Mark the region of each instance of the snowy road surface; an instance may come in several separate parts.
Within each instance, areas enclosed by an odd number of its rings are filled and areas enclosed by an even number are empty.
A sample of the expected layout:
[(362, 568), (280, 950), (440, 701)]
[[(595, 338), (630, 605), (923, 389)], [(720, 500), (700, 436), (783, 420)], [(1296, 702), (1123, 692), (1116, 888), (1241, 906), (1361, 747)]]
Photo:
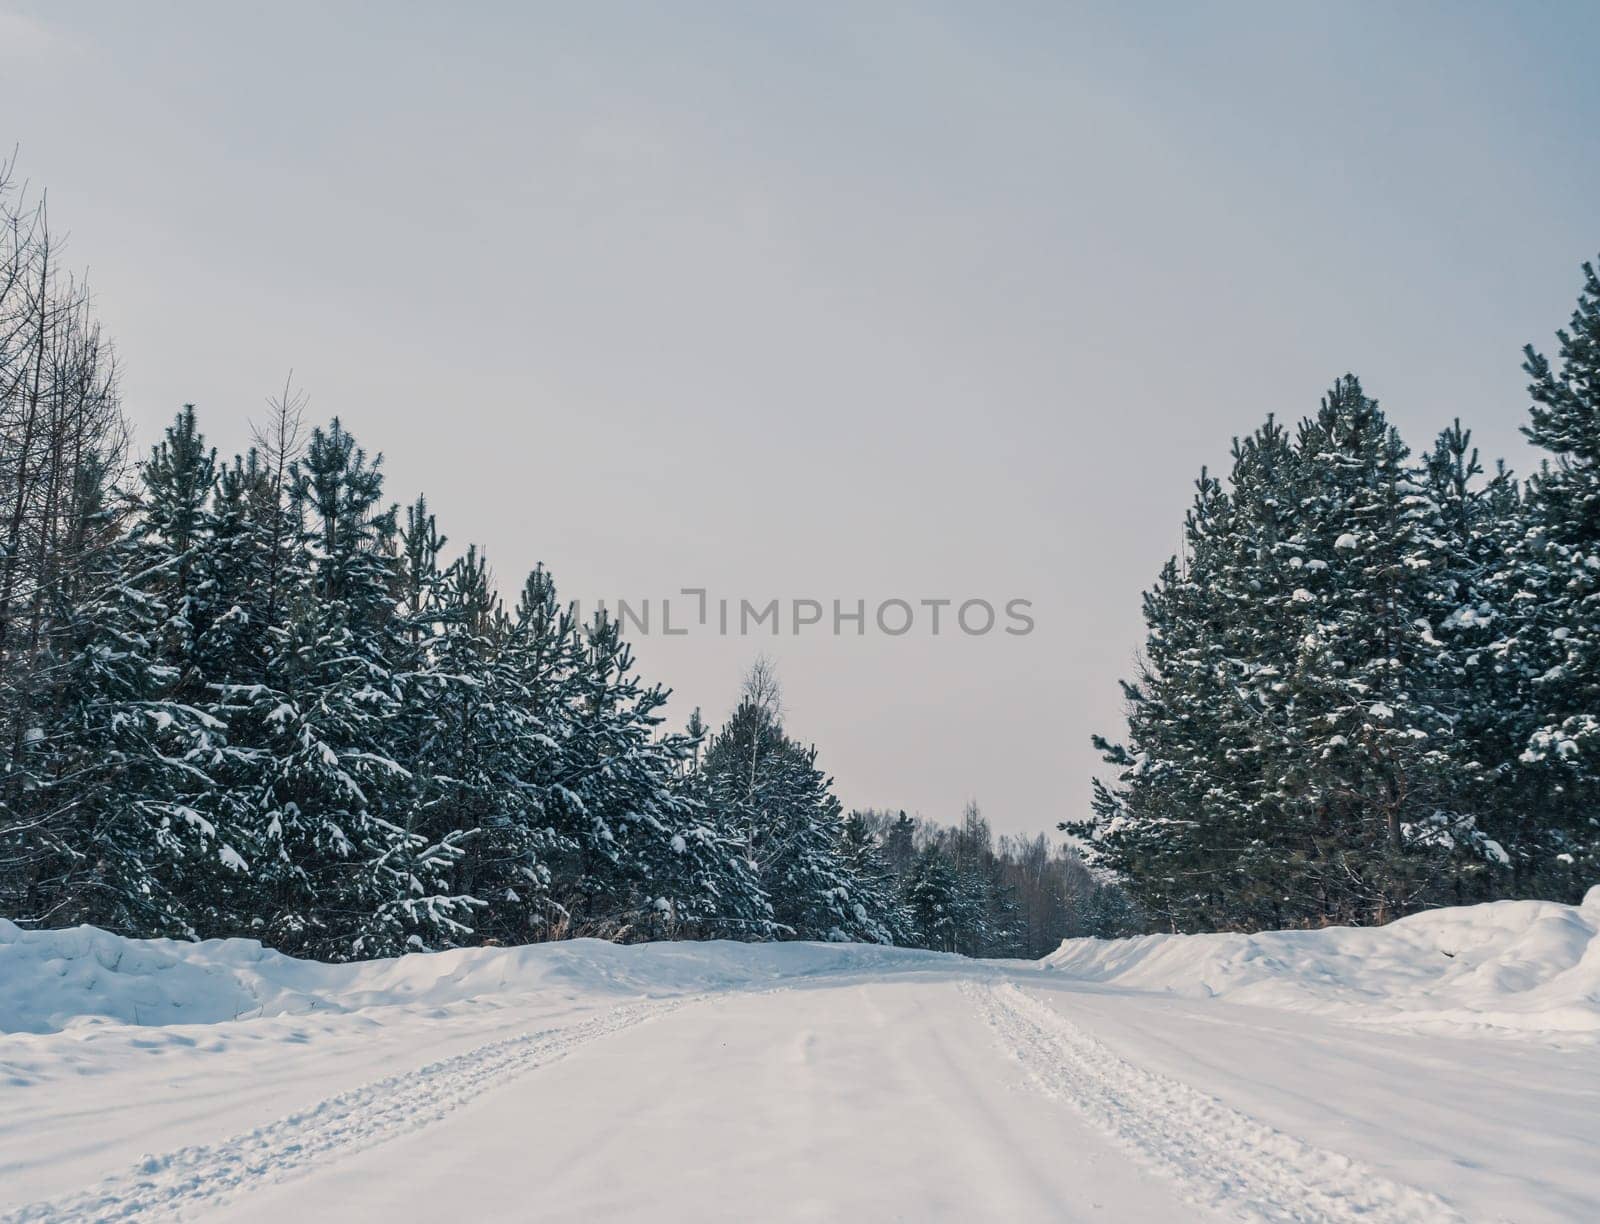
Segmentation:
[[(985, 964), (929, 954), (817, 946), (660, 945), (626, 950), (591, 944), (441, 954), (367, 966), (314, 966), (259, 953), (161, 959), (146, 946), (82, 931), (83, 945), (39, 951), (31, 978), (0, 956), (0, 976), (42, 998), (53, 981), (107, 1000), (135, 994), (145, 1008), (198, 1008), (197, 1023), (65, 1022), (30, 1013), (0, 1036), (0, 1221), (196, 1218), (227, 1221), (590, 1220), (1440, 1220), (1589, 1221), (1600, 1219), (1600, 1058), (1593, 1034), (1464, 1027), (1450, 1033), (1096, 982), (1035, 964)], [(230, 990), (258, 1000), (257, 1014), (241, 1014)]]

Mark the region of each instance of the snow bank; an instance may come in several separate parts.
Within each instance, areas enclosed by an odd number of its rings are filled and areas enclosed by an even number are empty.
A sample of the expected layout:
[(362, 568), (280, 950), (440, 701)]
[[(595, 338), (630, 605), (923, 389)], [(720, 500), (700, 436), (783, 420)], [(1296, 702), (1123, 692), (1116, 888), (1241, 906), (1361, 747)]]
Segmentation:
[(1425, 912), (1379, 928), (1339, 928), (1254, 934), (1159, 935), (1112, 941), (1069, 939), (1043, 962), (1047, 968), (1081, 980), (1287, 1009), (1325, 1012), (1343, 1019), (1451, 1029), (1464, 1028), (1600, 1035), (1600, 887), (1594, 887), (1580, 907), (1535, 901), (1509, 901)]
[(153, 1026), (215, 1023), (268, 1016), (347, 1012), (393, 1005), (443, 1006), (489, 995), (547, 993), (556, 996), (660, 996), (756, 986), (814, 975), (919, 968), (943, 959), (941, 954), (857, 945), (795, 943), (756, 945), (722, 941), (622, 946), (592, 939), (509, 948), (468, 949), (349, 964), (328, 964), (294, 959), (249, 940), (179, 941), (126, 939), (92, 927), (30, 932), (0, 918), (0, 1033), (43, 1033), (105, 1023)]
[[(556, 999), (657, 997), (782, 984), (809, 977), (936, 968), (949, 961), (943, 954), (853, 944), (686, 942), (624, 946), (593, 940), (419, 954), (351, 965), (296, 960), (248, 940), (185, 942), (125, 939), (91, 927), (29, 932), (0, 919), (0, 1033), (46, 1033), (106, 1024), (155, 1025), (206, 1024), (273, 1016), (346, 1013), (393, 1006), (443, 1007), (481, 999), (536, 994)], [(1600, 890), (1597, 886), (1579, 907), (1523, 900), (1432, 911), (1377, 928), (1066, 941), (1041, 967), (1083, 982), (1332, 1015), (1356, 1021), (1438, 1028), (1600, 1035)]]

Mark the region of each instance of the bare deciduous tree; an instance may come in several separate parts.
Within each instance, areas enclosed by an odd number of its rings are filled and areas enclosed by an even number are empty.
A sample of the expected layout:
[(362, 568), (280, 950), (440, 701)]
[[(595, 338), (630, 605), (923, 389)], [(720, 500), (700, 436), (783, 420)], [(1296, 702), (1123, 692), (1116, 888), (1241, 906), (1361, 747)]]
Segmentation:
[(305, 448), (304, 412), (309, 402), (308, 394), (295, 388), (291, 369), (281, 393), (268, 399), (269, 416), (263, 424), (251, 426), (253, 441), (266, 477), (259, 487), (262, 505), (257, 507), (258, 517), (269, 524), (270, 532), (266, 609), (269, 623), (276, 615), (284, 558), (289, 547), (292, 526), (285, 511), (287, 488), (291, 468)]
[(742, 683), (741, 702), (759, 716), (754, 719), (750, 748), (749, 793), (753, 797), (755, 793), (760, 753), (767, 729), (781, 724), (782, 712), (781, 688), (773, 661), (765, 654), (761, 654), (751, 663)]
[(30, 891), (30, 866), (46, 856), (58, 817), (29, 759), (41, 750), (61, 653), (53, 649), (53, 637), (65, 631), (56, 612), (84, 593), (97, 551), (116, 535), (129, 438), (119, 402), (116, 358), (94, 319), (88, 284), (60, 269), (60, 240), (51, 230), (46, 199), (31, 200), (14, 178), (14, 159), (0, 164), (0, 736), (0, 896), (15, 913), (27, 910), (10, 903)]

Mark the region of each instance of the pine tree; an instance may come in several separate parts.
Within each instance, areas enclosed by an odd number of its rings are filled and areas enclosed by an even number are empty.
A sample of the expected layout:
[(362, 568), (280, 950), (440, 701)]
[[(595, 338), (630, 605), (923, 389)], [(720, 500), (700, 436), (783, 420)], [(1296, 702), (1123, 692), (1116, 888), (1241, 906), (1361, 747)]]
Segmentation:
[(841, 806), (833, 794), (830, 779), (816, 766), (817, 750), (791, 741), (779, 720), (776, 684), (768, 665), (758, 664), (747, 681), (744, 698), (726, 725), (709, 744), (690, 792), (711, 814), (717, 828), (742, 845), (744, 860), (753, 866), (755, 879), (771, 906), (772, 932), (805, 939), (893, 942), (898, 918), (894, 902), (875, 874), (857, 875), (858, 856), (846, 839)]
[(434, 842), (406, 827), (411, 775), (392, 755), (391, 729), (403, 725), (404, 691), (394, 665), (402, 651), (395, 609), (394, 513), (379, 508), (383, 482), (378, 462), (370, 461), (336, 419), (327, 430), (314, 430), (305, 457), (295, 465), (290, 491), (295, 519), (303, 525), (290, 571), (301, 579), (282, 593), (283, 626), (274, 626), (264, 685), (250, 693), (253, 720), (265, 731), (268, 759), (255, 799), (259, 847), (253, 861), (271, 899), (266, 931), (277, 946), (329, 958), (380, 955), (447, 944), (468, 933), (473, 899), (448, 892), (443, 883), (461, 850), (454, 836)]
[[(1148, 629), (1139, 680), (1122, 686), (1128, 709), (1129, 741), (1119, 745), (1097, 736), (1094, 742), (1118, 773), (1116, 787), (1095, 781), (1091, 818), (1062, 826), (1085, 840), (1091, 862), (1135, 884), (1142, 904), (1160, 922), (1177, 930), (1272, 920), (1266, 910), (1282, 892), (1279, 872), (1281, 820), (1264, 795), (1262, 754), (1279, 735), (1290, 635), (1271, 621), (1284, 616), (1299, 582), (1295, 555), (1282, 556), (1290, 527), (1273, 524), (1276, 543), (1257, 540), (1220, 481), (1202, 472), (1185, 525), (1185, 556), (1168, 561), (1143, 603)], [(1254, 438), (1236, 446), (1233, 483), (1270, 511), (1290, 457), (1283, 431), (1270, 421)]]
[(955, 949), (969, 956), (998, 957), (1014, 955), (1019, 947), (1020, 918), (1010, 884), (1006, 881), (994, 851), (992, 831), (975, 800), (966, 803), (961, 824), (938, 842), (954, 865), (960, 901), (958, 912), (962, 921), (955, 935)]
[[(1147, 658), (1139, 684), (1128, 685), (1130, 744), (1095, 741), (1120, 772), (1116, 788), (1097, 783), (1093, 817), (1065, 827), (1087, 838), (1091, 860), (1132, 882), (1146, 911), (1176, 929), (1277, 926), (1336, 921), (1382, 921), (1432, 902), (1469, 875), (1500, 866), (1506, 852), (1482, 826), (1465, 778), (1476, 773), (1471, 744), (1458, 730), (1471, 640), (1444, 631), (1464, 624), (1463, 594), (1479, 577), (1487, 547), (1459, 517), (1481, 509), (1442, 502), (1452, 442), (1429, 464), (1416, 464), (1377, 406), (1350, 376), (1337, 382), (1316, 416), (1303, 422), (1293, 446), (1273, 421), (1236, 447), (1228, 488), (1203, 475), (1186, 526), (1186, 558), (1170, 562), (1146, 600)], [(1496, 488), (1486, 505), (1502, 506), (1504, 491)]]
[(237, 613), (228, 584), (216, 451), (205, 444), (193, 405), (185, 405), (141, 469), (139, 509), (119, 555), (122, 589), (135, 593), (151, 628), (146, 635), (154, 676), (159, 678), (169, 734), (177, 732), (185, 750), (180, 754), (168, 748), (166, 760), (183, 762), (184, 770), (173, 775), (174, 799), (183, 802), (183, 819), (204, 830), (217, 844), (210, 872), (194, 863), (175, 891), (196, 931), (215, 931), (249, 868), (240, 849), (248, 847), (247, 831), (238, 827), (236, 807), (225, 783), (229, 754), (227, 710), (219, 701), (219, 684), (228, 662), (228, 651), (217, 651)]
[(1525, 783), (1521, 800), (1548, 824), (1543, 836), (1531, 840), (1527, 870), (1556, 895), (1575, 900), (1600, 865), (1600, 686), (1600, 277), (1588, 263), (1583, 266), (1584, 286), (1568, 328), (1559, 332), (1559, 365), (1528, 347), (1525, 364), (1532, 403), (1526, 437), (1551, 454), (1528, 483), (1526, 532), (1515, 553), (1514, 593), (1501, 647), (1507, 666), (1527, 679), (1531, 725), (1519, 756)]
[(903, 944), (908, 940), (908, 917), (900, 901), (899, 880), (886, 855), (873, 836), (869, 826), (859, 813), (852, 813), (844, 821), (843, 842), (846, 861), (862, 911), (869, 915), (877, 915), (883, 942)]
[(438, 560), (445, 542), (421, 497), (407, 511), (400, 556), (403, 602), (398, 611), (403, 626), (405, 762), (411, 790), (405, 804), (407, 833), (456, 852), (449, 873), (453, 894), (474, 899), (473, 931), (452, 931), (455, 940), (488, 935), (501, 941), (526, 939), (542, 928), (543, 902), (549, 883), (548, 853), (553, 836), (542, 827), (540, 795), (529, 783), (526, 743), (538, 731), (504, 647), (509, 630), (485, 563), (474, 547), (443, 570)]
[(1327, 563), (1310, 591), (1292, 686), (1294, 707), (1285, 757), (1273, 763), (1288, 816), (1310, 832), (1305, 868), (1324, 921), (1383, 921), (1423, 905), (1472, 823), (1453, 803), (1457, 777), (1450, 715), (1434, 702), (1446, 664), (1446, 650), (1432, 630), (1453, 610), (1436, 505), (1397, 433), (1354, 378), (1336, 382), (1317, 417), (1301, 427), (1301, 519), (1297, 534), (1308, 554)]
[(85, 535), (106, 532), (102, 546), (86, 551), (87, 564), (54, 592), (56, 630), (45, 638), (55, 659), (40, 670), (50, 677), (50, 702), (28, 747), (40, 780), (31, 796), (36, 807), (67, 814), (45, 840), (54, 852), (45, 889), (57, 898), (52, 920), (90, 922), (124, 934), (194, 936), (193, 900), (213, 874), (243, 865), (198, 806), (211, 783), (203, 768), (219, 730), (215, 720), (183, 699), (188, 676), (169, 656), (187, 637), (191, 609), (182, 577), (193, 543), (174, 529), (170, 511), (204, 501), (195, 484), (204, 480), (206, 459), (195, 446), (192, 415), (173, 428), (148, 465), (148, 514), (133, 535), (111, 535), (107, 490), (98, 480), (84, 480), (77, 493)]
[(914, 862), (904, 884), (904, 903), (907, 910), (912, 942), (917, 946), (937, 951), (956, 952), (964, 932), (971, 929), (975, 920), (972, 898), (963, 888), (955, 867), (935, 843), (926, 847)]
[(916, 855), (915, 839), (916, 835), (916, 822), (902, 809), (893, 818), (884, 832), (882, 839), (882, 850), (887, 863), (897, 876), (905, 876)]
[(1449, 611), (1435, 630), (1445, 647), (1432, 698), (1452, 719), (1458, 804), (1473, 817), (1468, 839), (1476, 840), (1481, 854), (1458, 858), (1448, 898), (1457, 904), (1509, 895), (1526, 895), (1530, 863), (1537, 861), (1542, 821), (1524, 805), (1527, 782), (1517, 756), (1529, 732), (1526, 676), (1506, 664), (1498, 644), (1509, 620), (1515, 583), (1506, 563), (1523, 533), (1521, 488), (1502, 462), (1487, 480), (1471, 435), (1457, 420), (1439, 434), (1426, 465), (1433, 497), (1440, 510)]
[(213, 784), (206, 798), (219, 828), (240, 857), (233, 871), (212, 880), (208, 896), (194, 900), (197, 924), (210, 936), (264, 936), (272, 899), (269, 881), (278, 848), (266, 844), (258, 799), (271, 766), (271, 729), (263, 717), (282, 703), (268, 685), (267, 667), (275, 640), (276, 571), (273, 562), (273, 537), (282, 527), (283, 510), (271, 474), (255, 450), (218, 469), (211, 511), (209, 540), (201, 558), (212, 614), (194, 637), (195, 670), (204, 696), (195, 698), (226, 730), (212, 745), (207, 767)]
[(637, 935), (667, 936), (704, 923), (749, 886), (733, 847), (675, 785), (693, 751), (683, 736), (656, 734), (667, 695), (659, 686), (645, 687), (633, 673), (633, 657), (614, 619), (601, 611), (585, 630), (575, 678), (577, 698), (570, 737), (577, 769), (563, 785), (579, 802), (582, 819), (573, 833), (580, 852), (577, 913)]

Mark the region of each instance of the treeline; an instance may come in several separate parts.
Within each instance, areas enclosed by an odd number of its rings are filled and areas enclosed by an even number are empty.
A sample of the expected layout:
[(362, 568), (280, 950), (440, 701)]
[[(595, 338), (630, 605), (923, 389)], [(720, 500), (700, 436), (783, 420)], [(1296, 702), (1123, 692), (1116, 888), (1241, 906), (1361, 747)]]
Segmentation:
[[(617, 624), (602, 612), (582, 624), (537, 567), (508, 606), (476, 547), (453, 555), (423, 497), (402, 509), (385, 501), (381, 457), (367, 455), (339, 420), (307, 430), (301, 400), (286, 392), (246, 453), (225, 459), (205, 441), (195, 409), (184, 408), (141, 464), (130, 461), (113, 357), (92, 319), (85, 288), (62, 272), (44, 212), (20, 207), (0, 176), (0, 782), (0, 913), (33, 927), (88, 922), (131, 936), (253, 937), (291, 953), (328, 959), (567, 937), (867, 940), (1010, 953), (1069, 920), (1042, 910), (1035, 932), (1010, 894), (1057, 888), (1067, 864), (1043, 849), (1028, 881), (1002, 882), (1010, 862), (967, 838), (947, 897), (940, 836), (847, 821), (812, 748), (787, 736), (772, 668), (758, 662), (733, 717), (713, 735), (696, 714), (682, 733), (662, 729), (665, 690), (639, 680)], [(995, 888), (976, 919), (972, 871)], [(918, 860), (900, 863), (902, 839)]]
[[(696, 769), (697, 736), (661, 733), (662, 689), (641, 682), (615, 624), (601, 614), (581, 626), (559, 602), (549, 573), (536, 568), (509, 607), (495, 593), (485, 559), (472, 547), (453, 559), (424, 500), (400, 510), (384, 502), (381, 460), (367, 455), (338, 420), (306, 432), (297, 401), (283, 400), (249, 452), (225, 461), (204, 441), (194, 409), (184, 409), (141, 465), (130, 464), (113, 359), (92, 318), (85, 288), (64, 273), (42, 209), (24, 207), (0, 177), (0, 912), (30, 927), (89, 922), (132, 936), (252, 936), (294, 953), (336, 959), (489, 941), (516, 942), (569, 935), (889, 938), (869, 896), (855, 895), (836, 811), (816, 795), (816, 828), (764, 835), (747, 824), (756, 813), (712, 785), (721, 736)], [(798, 753), (775, 756), (762, 745), (761, 759), (794, 799), (805, 781)], [(806, 875), (830, 849), (840, 875)]]
[(760, 889), (728, 831), (678, 791), (688, 740), (656, 734), (663, 691), (640, 683), (615, 625), (602, 616), (581, 627), (559, 606), (549, 574), (535, 569), (513, 608), (502, 607), (476, 549), (444, 565), (436, 522), (421, 498), (401, 514), (382, 504), (382, 470), (335, 420), (296, 446), (294, 421), (282, 413), (270, 444), (224, 463), (203, 441), (192, 409), (183, 411), (124, 494), (104, 481), (102, 464), (83, 466), (55, 568), (32, 588), (29, 649), (7, 652), (5, 809), (0, 834), (0, 907), (30, 925), (88, 922), (131, 935), (251, 935), (290, 952), (332, 958), (586, 932), (620, 937), (719, 928), (745, 898), (759, 906)]
[(902, 944), (975, 956), (1038, 958), (1056, 949), (1064, 938), (1122, 936), (1141, 932), (1144, 920), (1123, 890), (1098, 878), (1068, 844), (1053, 843), (1041, 833), (1032, 837), (1004, 834), (997, 839), (976, 803), (968, 803), (958, 826), (946, 826), (901, 812), (871, 810), (852, 812), (847, 826), (850, 839), (877, 844), (893, 877), (904, 926)]
[[(733, 828), (745, 830), (744, 851), (771, 904), (771, 911), (747, 917), (759, 937), (798, 931), (811, 938), (846, 938), (990, 957), (1039, 957), (1074, 935), (1124, 935), (1142, 929), (1142, 919), (1123, 890), (1096, 877), (1073, 851), (1043, 837), (1002, 836), (997, 843), (976, 803), (968, 803), (960, 826), (948, 827), (901, 812), (862, 810), (843, 817), (830, 780), (816, 767), (816, 748), (793, 741), (783, 727), (780, 685), (765, 657), (749, 670), (737, 710), (701, 753), (693, 749), (683, 788), (689, 797)], [(696, 745), (704, 733), (697, 710), (687, 731)]]
[(1459, 420), (1415, 457), (1353, 376), (1338, 380), (1315, 414), (1289, 430), (1272, 419), (1236, 445), (1226, 482), (1203, 472), (1185, 526), (1184, 554), (1169, 561), (1143, 602), (1148, 631), (1137, 680), (1125, 684), (1129, 726), (1125, 743), (1094, 741), (1117, 771), (1111, 784), (1095, 782), (1092, 816), (1063, 827), (1085, 839), (1088, 860), (1114, 872), (1158, 925), (1186, 931), (1383, 922), (1422, 908), (1506, 897), (1577, 899), (1600, 875), (1600, 281), (1586, 264), (1583, 290), (1555, 362), (1526, 349), (1532, 411), (1523, 433), (1548, 454), (1526, 482), (1498, 464), (1487, 474)]

